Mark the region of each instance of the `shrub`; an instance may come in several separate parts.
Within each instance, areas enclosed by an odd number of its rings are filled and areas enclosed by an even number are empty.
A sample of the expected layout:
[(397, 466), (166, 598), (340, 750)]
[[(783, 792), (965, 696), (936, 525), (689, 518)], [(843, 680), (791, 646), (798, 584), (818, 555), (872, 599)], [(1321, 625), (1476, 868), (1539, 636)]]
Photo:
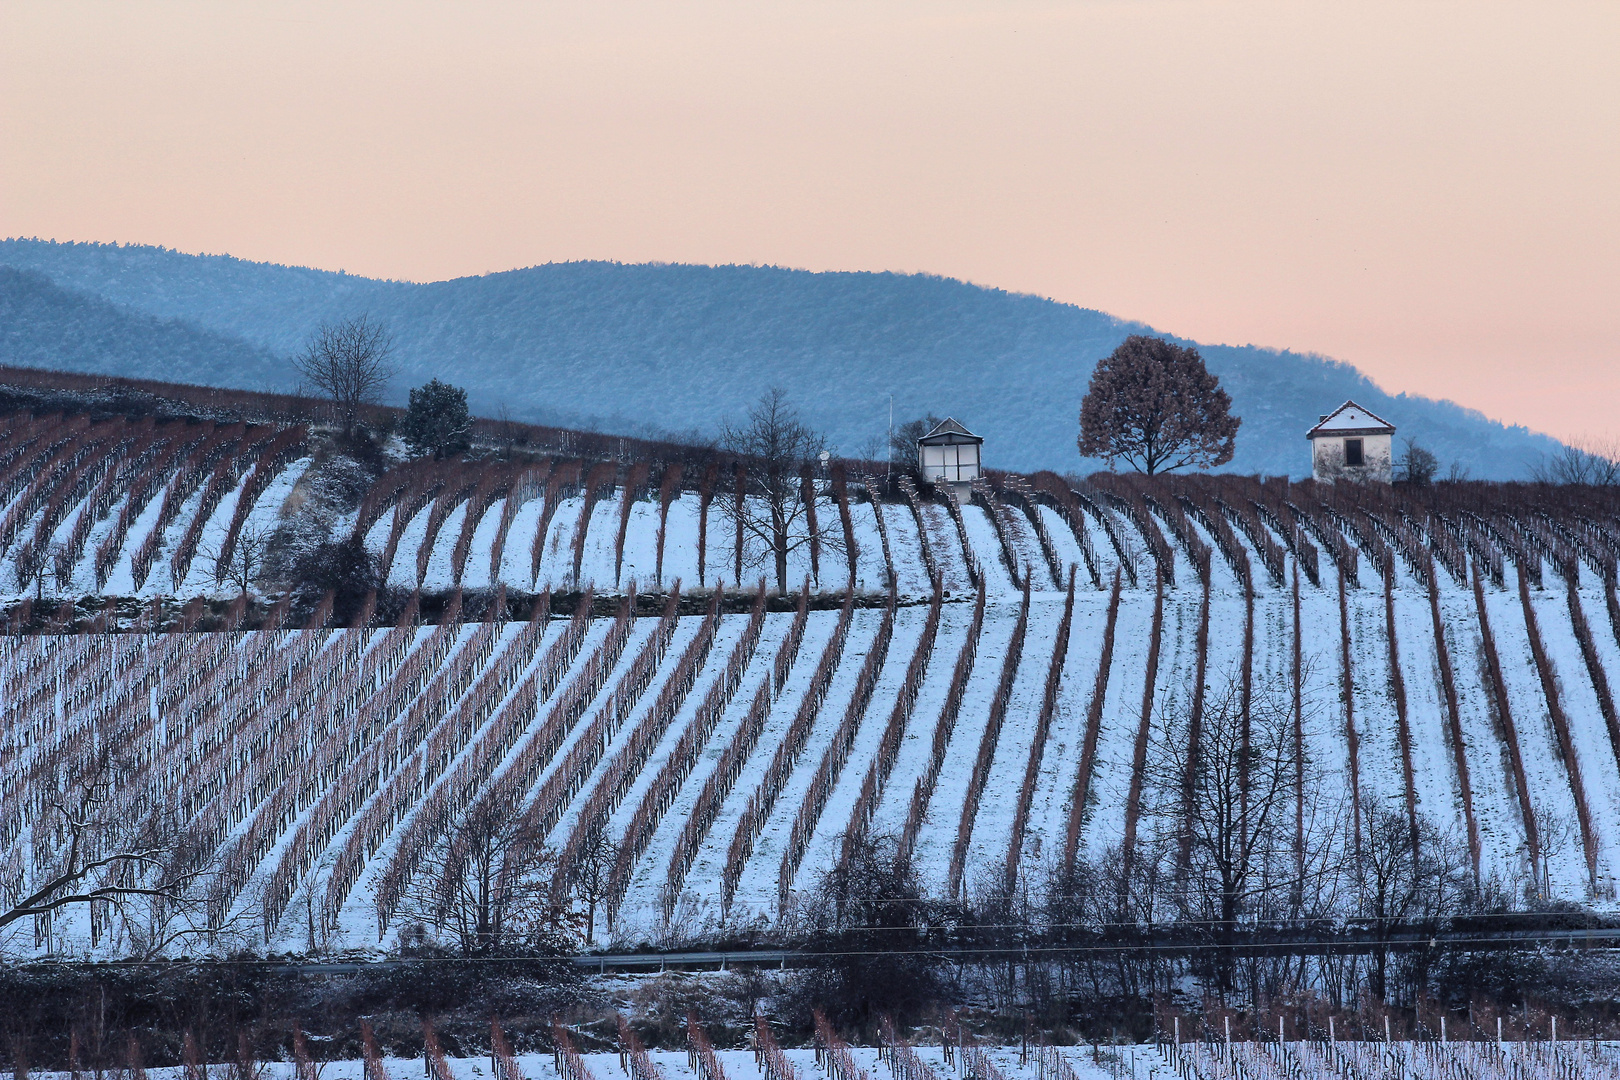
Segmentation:
[(382, 580), (379, 562), (359, 538), (351, 535), (344, 539), (324, 542), (300, 558), (295, 565), (295, 589), (304, 594), (332, 593), (334, 600), (334, 613), (341, 619), (349, 618), (369, 593), (381, 587)]

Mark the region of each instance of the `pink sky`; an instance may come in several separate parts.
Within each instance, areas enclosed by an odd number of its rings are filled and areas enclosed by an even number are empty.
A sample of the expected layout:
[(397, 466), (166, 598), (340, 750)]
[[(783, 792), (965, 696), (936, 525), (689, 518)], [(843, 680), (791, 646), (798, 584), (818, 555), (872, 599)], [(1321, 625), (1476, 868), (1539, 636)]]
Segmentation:
[(1318, 352), (1353, 362), (1389, 389), (1444, 397), (1559, 436), (1620, 437), (1620, 2), (1080, 0), (1063, 4), (817, 0), (813, 3), (133, 3), (0, 0), (0, 235), (144, 243), (426, 281), (567, 259), (765, 263), (816, 269), (928, 271), (1106, 310), (1206, 342), (1253, 343)]

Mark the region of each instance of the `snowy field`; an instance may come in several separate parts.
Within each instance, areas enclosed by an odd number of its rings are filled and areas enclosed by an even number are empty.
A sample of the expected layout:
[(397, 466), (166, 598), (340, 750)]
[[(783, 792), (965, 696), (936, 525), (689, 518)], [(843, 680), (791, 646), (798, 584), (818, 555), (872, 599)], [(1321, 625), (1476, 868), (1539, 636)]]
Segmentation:
[[(1569, 1042), (1410, 1042), (1290, 1041), (1183, 1043), (1179, 1047), (1147, 1044), (1108, 1044), (1055, 1047), (985, 1046), (969, 1054), (958, 1048), (948, 1058), (939, 1046), (915, 1046), (914, 1059), (924, 1072), (907, 1076), (878, 1047), (849, 1047), (849, 1058), (859, 1072), (853, 1076), (832, 1071), (831, 1060), (812, 1048), (782, 1050), (797, 1080), (1161, 1080), (1240, 1080), (1257, 1076), (1329, 1078), (1390, 1075), (1422, 1080), (1467, 1076), (1487, 1080), (1512, 1077), (1557, 1077), (1561, 1080), (1609, 1080), (1620, 1073), (1620, 1048), (1611, 1043)], [(584, 1076), (559, 1065), (553, 1054), (515, 1054), (516, 1078), (486, 1057), (443, 1058), (451, 1080), (640, 1080), (619, 1053), (580, 1053)], [(648, 1050), (646, 1059), (663, 1080), (773, 1080), (751, 1050), (718, 1050), (713, 1054), (721, 1075), (707, 1075), (685, 1051)], [(321, 1080), (380, 1080), (360, 1059), (316, 1062)], [(400, 1080), (428, 1072), (423, 1059), (385, 1056), (378, 1059), (384, 1077)], [(294, 1062), (265, 1062), (255, 1065), (264, 1080), (297, 1080)], [(144, 1069), (149, 1080), (196, 1080), (180, 1067)], [(72, 1080), (70, 1074), (36, 1070), (29, 1074), (52, 1080)], [(234, 1064), (208, 1065), (207, 1073), (233, 1070)]]
[[(1201, 670), (1206, 708), (1247, 685), (1258, 708), (1287, 709), (1318, 792), (1400, 809), (1452, 836), (1483, 875), (1528, 878), (1556, 897), (1612, 907), (1620, 879), (1620, 646), (1609, 525), (1594, 511), (1494, 522), (1502, 579), (1482, 582), (1436, 558), (1474, 518), (1370, 517), (1338, 539), (1354, 557), (1342, 579), (1326, 545), (1350, 510), (1312, 517), (1285, 536), (1274, 524), (1295, 504), (1243, 480), (1272, 517), (1240, 522), (1226, 488), (1191, 515), (1125, 516), (1099, 496), (1082, 506), (851, 500), (848, 533), (830, 495), (816, 499), (823, 543), (798, 545), (786, 561), (790, 594), (807, 582), (818, 599), (805, 614), (567, 617), (521, 624), (0, 638), (0, 684), (10, 705), (0, 747), (0, 867), (19, 872), (55, 841), (40, 820), (52, 756), (95, 724), (119, 723), (147, 762), (134, 792), (183, 804), (232, 868), (213, 903), (249, 948), (389, 950), (410, 918), (409, 900), (467, 812), (498, 797), (540, 824), (545, 846), (572, 859), (600, 831), (624, 852), (601, 904), (604, 941), (618, 947), (778, 925), (840, 860), (850, 829), (906, 838), (922, 885), (935, 896), (1052, 879), (1074, 858), (1096, 860), (1149, 829), (1146, 776), (1164, 754), (1169, 720), (1191, 713)], [(592, 506), (565, 484), (475, 494), (465, 480), (402, 494), (352, 527), (383, 560), (390, 585), (433, 592), (501, 584), (518, 593), (593, 587), (608, 603), (630, 591), (735, 589), (740, 561), (744, 608), (762, 576), (774, 591), (775, 566), (754, 540), (737, 549), (734, 517), (688, 490), (661, 506), (656, 489), (604, 488)], [(171, 449), (195, 468), (142, 484), (134, 467), (84, 477), (78, 500), (47, 498), (38, 483), (0, 485), (18, 568), (21, 543), (78, 549), (61, 571), (77, 588), (231, 596), (203, 554), (295, 512), (314, 461), (297, 447), (224, 429)], [(113, 958), (129, 940), (72, 912), (9, 932), (6, 947), (41, 954)], [(923, 649), (932, 591), (924, 538), (943, 601), (932, 649)], [(159, 450), (120, 429), (105, 434), (138, 464)], [(1070, 569), (1076, 581), (1065, 649), (1059, 643)], [(1376, 564), (1397, 541), (1387, 594)], [(862, 599), (843, 624), (838, 605), (851, 589)], [(1160, 593), (1153, 550), (1176, 581)], [(1270, 549), (1282, 551), (1281, 574), (1262, 568)]]

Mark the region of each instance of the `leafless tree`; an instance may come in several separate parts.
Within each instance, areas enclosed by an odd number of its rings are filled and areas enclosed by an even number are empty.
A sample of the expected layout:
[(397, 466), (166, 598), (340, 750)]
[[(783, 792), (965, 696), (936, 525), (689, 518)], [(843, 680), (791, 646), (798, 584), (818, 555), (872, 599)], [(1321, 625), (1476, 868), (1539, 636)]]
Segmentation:
[(594, 943), (594, 925), (598, 907), (607, 899), (611, 886), (612, 873), (619, 856), (618, 846), (602, 827), (592, 832), (582, 847), (572, 873), (574, 892), (586, 907), (585, 922), (585, 943), (588, 947)]
[(1620, 443), (1590, 438), (1572, 440), (1544, 458), (1532, 470), (1533, 479), (1542, 483), (1561, 485), (1592, 485), (1609, 486), (1620, 484)]
[(303, 380), (333, 402), (345, 435), (354, 433), (363, 406), (374, 403), (395, 372), (389, 360), (393, 352), (393, 339), (386, 327), (363, 314), (334, 323), (323, 323), (292, 363)]
[[(1255, 688), (1247, 710), (1237, 678), (1206, 689), (1202, 719), (1196, 737), (1190, 729), (1190, 709), (1176, 709), (1164, 718), (1165, 735), (1149, 763), (1148, 781), (1159, 851), (1171, 850), (1176, 863), (1171, 893), (1179, 918), (1208, 927), (1216, 941), (1230, 940), (1244, 917), (1285, 915), (1300, 892), (1295, 845), (1295, 771), (1310, 765), (1295, 758), (1290, 698), (1284, 685), (1263, 679)], [(1233, 966), (1223, 950), (1216, 950), (1215, 980), (1224, 993), (1232, 989)], [(1307, 781), (1307, 791), (1321, 787)]]
[(23, 920), (34, 919), (36, 945), (49, 941), (53, 918), (69, 910), (88, 910), (93, 944), (109, 932), (121, 935), (127, 955), (149, 958), (184, 936), (208, 934), (203, 881), (211, 854), (201, 848), (173, 801), (157, 796), (129, 778), (139, 775), (141, 748), (131, 724), (106, 723), (79, 745), (53, 751), (31, 794), (22, 835), (11, 849), (19, 856), (0, 881), (0, 931)]
[[(1348, 914), (1373, 930), (1379, 943), (1385, 942), (1397, 927), (1428, 923), (1460, 912), (1471, 894), (1471, 877), (1466, 849), (1453, 835), (1440, 832), (1427, 817), (1419, 815), (1414, 823), (1403, 807), (1381, 802), (1369, 795), (1361, 800), (1362, 840), (1360, 846), (1346, 845), (1345, 871), (1351, 902)], [(1369, 957), (1369, 990), (1379, 1000), (1391, 1000), (1391, 951), (1387, 945)], [(1408, 980), (1408, 985), (1422, 985), (1422, 978)]]
[(450, 829), (447, 840), (429, 859), (406, 898), (413, 913), (452, 933), (463, 955), (492, 955), (519, 949), (531, 952), (558, 952), (572, 935), (572, 927), (550, 885), (556, 858), (518, 812), (501, 800), (478, 799)]
[(895, 428), (889, 437), (887, 448), (887, 460), (896, 467), (916, 469), (918, 453), (918, 441), (941, 423), (941, 419), (930, 412), (925, 416), (904, 423)]
[(1404, 449), (1397, 467), (1399, 478), (1414, 486), (1426, 486), (1433, 482), (1439, 468), (1439, 461), (1433, 453), (1410, 438), (1404, 439)]
[(245, 525), (239, 532), (234, 543), (228, 545), (224, 539), (205, 549), (204, 554), (213, 562), (215, 582), (219, 584), (232, 583), (241, 594), (246, 594), (263, 569), (272, 538), (272, 531), (261, 527)]
[(71, 588), (74, 567), (70, 549), (65, 542), (59, 541), (52, 544), (50, 550), (50, 564), (57, 589), (60, 594), (67, 594)]
[[(813, 536), (802, 493), (801, 474), (805, 465), (812, 464), (826, 445), (825, 438), (803, 422), (781, 389), (772, 389), (759, 399), (742, 426), (727, 425), (722, 432), (721, 446), (739, 457), (746, 474), (748, 500), (726, 499), (722, 504), (734, 525), (740, 523), (744, 534), (761, 544), (773, 563), (780, 592), (788, 591), (788, 558), (792, 552), (811, 543)], [(838, 547), (830, 533), (821, 532), (820, 542)]]

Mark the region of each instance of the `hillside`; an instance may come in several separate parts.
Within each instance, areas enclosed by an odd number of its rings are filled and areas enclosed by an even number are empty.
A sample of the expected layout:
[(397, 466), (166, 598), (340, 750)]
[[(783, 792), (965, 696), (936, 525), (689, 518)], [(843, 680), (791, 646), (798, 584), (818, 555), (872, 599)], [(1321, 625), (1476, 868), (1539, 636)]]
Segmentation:
[[(567, 896), (597, 836), (614, 842), (603, 905), (611, 943), (710, 939), (745, 928), (781, 933), (853, 836), (893, 837), (934, 897), (1045, 889), (1133, 842), (1147, 858), (1172, 861), (1185, 810), (1162, 772), (1187, 738), (1213, 755), (1235, 745), (1237, 687), (1247, 687), (1241, 728), (1279, 761), (1278, 851), (1298, 842), (1323, 855), (1350, 850), (1368, 815), (1391, 814), (1458, 868), (1560, 899), (1607, 906), (1620, 876), (1620, 732), (1611, 691), (1620, 676), (1620, 509), (1606, 491), (1445, 484), (1421, 493), (1215, 477), (1150, 482), (1101, 477), (1078, 489), (1050, 474), (986, 485), (964, 506), (932, 492), (886, 494), (857, 476), (817, 487), (818, 544), (793, 553), (788, 595), (755, 591), (768, 560), (735, 534), (713, 477), (652, 461), (621, 465), (565, 460), (397, 465), (326, 527), (365, 543), (401, 603), (385, 620), (373, 596), (341, 627), (328, 600), (307, 617), (276, 601), (254, 630), (193, 630), (201, 605), (163, 631), (144, 614), (116, 634), (84, 593), (160, 598), (216, 597), (233, 627), (245, 612), (204, 553), (256, 526), (291, 527), (334, 458), (299, 428), (11, 416), (0, 430), (0, 584), (13, 596), (6, 622), (48, 631), (0, 637), (0, 685), (10, 706), (0, 738), (0, 852), (16, 875), (50, 851), (57, 773), (99, 745), (127, 746), (138, 764), (117, 788), (134, 814), (182, 806), (191, 850), (209, 853), (205, 906), (217, 949), (387, 948), (412, 923), (471, 820), (517, 821), (559, 858), (543, 874)], [(21, 951), (118, 956), (128, 940), (75, 909), (5, 940)]]
[[(1093, 364), (1127, 334), (1148, 328), (1079, 307), (926, 275), (803, 272), (767, 267), (562, 263), (420, 285), (135, 246), (62, 244), (16, 239), (0, 242), (0, 264), (42, 273), (61, 288), (245, 342), (252, 358), (187, 366), (184, 380), (251, 388), (289, 389), (292, 375), (283, 361), (321, 320), (366, 311), (387, 321), (398, 338), (400, 373), (392, 398), (403, 402), (406, 388), (436, 375), (467, 387), (474, 411), (543, 423), (597, 425), (611, 431), (713, 432), (773, 385), (781, 385), (847, 456), (885, 434), (891, 393), (898, 422), (927, 412), (956, 416), (987, 438), (987, 462), (1014, 470), (1093, 468), (1074, 454), (1078, 404)], [(1324, 412), (1353, 397), (1477, 478), (1520, 479), (1553, 441), (1444, 402), (1387, 394), (1346, 364), (1286, 351), (1225, 345), (1202, 347), (1244, 418), (1232, 471), (1301, 477), (1309, 470), (1304, 431)], [(0, 353), (0, 361), (172, 380), (182, 377), (160, 355), (123, 349), (110, 335), (106, 346), (90, 356), (65, 337), (60, 361), (36, 345), (29, 360)], [(41, 327), (29, 340), (47, 341), (52, 331)]]
[(281, 363), (270, 350), (229, 334), (211, 331), (183, 319), (135, 312), (92, 294), (61, 287), (41, 273), (0, 266), (0, 356), (5, 364), (64, 371), (104, 373), (126, 367), (131, 372), (164, 372), (170, 381), (198, 383), (218, 382), (226, 372), (270, 372)]

